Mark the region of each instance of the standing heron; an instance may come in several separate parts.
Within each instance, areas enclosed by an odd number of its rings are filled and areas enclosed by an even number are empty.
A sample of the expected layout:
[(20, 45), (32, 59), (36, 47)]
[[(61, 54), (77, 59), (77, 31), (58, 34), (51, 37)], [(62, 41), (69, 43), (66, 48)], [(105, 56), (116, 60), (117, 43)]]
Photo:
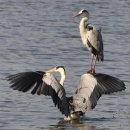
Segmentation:
[(103, 47), (103, 42), (101, 32), (101, 28), (96, 28), (94, 25), (90, 24), (86, 24), (86, 22), (87, 22), (89, 18), (89, 14), (87, 10), (82, 9), (82, 10), (78, 12), (75, 16), (76, 17), (81, 16), (82, 18), (79, 25), (80, 33), (82, 41), (84, 45), (92, 54), (92, 58), (90, 67), (90, 71), (92, 74), (95, 70), (95, 68), (96, 60), (100, 61), (99, 60), (103, 61), (104, 60)]
[[(95, 108), (97, 102), (103, 93), (104, 94), (108, 94), (114, 92), (121, 91), (125, 89), (125, 85), (122, 81), (117, 78), (104, 74), (99, 73), (99, 74), (94, 73), (94, 74), (88, 72), (82, 75), (76, 90), (73, 96), (69, 97), (66, 97), (66, 93), (64, 87), (63, 88), (66, 75), (64, 66), (57, 66), (55, 67), (50, 69), (44, 72), (43, 71), (27, 72), (22, 72), (17, 74), (9, 75), (7, 78), (11, 85), (10, 87), (16, 90), (24, 92), (31, 90), (31, 94), (43, 95), (47, 96), (51, 96), (55, 106), (61, 111), (61, 113), (65, 115), (65, 120), (69, 120), (78, 119), (85, 114), (85, 112)], [(55, 77), (53, 73), (57, 73), (55, 72), (59, 72), (62, 78), (58, 81)]]

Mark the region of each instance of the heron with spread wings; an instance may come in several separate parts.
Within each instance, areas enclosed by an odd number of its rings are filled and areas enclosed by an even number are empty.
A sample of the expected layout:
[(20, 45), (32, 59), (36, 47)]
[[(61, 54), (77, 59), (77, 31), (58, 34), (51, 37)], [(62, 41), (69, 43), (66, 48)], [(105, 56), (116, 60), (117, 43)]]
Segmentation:
[[(44, 72), (42, 71), (38, 71), (32, 72), (34, 71), (28, 72), (23, 72), (7, 76), (7, 80), (10, 82), (11, 86), (10, 86), (12, 89), (24, 92), (31, 91), (31, 94), (43, 95), (51, 97), (55, 105), (65, 117), (64, 118), (65, 120), (69, 120), (78, 119), (85, 114), (85, 112), (95, 108), (97, 102), (101, 96), (103, 94), (107, 94), (115, 92), (124, 90), (125, 88), (125, 84), (120, 79), (113, 77), (112, 76), (100, 73), (93, 73), (93, 74), (88, 72), (82, 75), (80, 79), (75, 92), (73, 96), (69, 97), (66, 96), (65, 88), (64, 87), (64, 83), (66, 76), (66, 74), (64, 66), (56, 66)], [(60, 80), (58, 81), (54, 74), (54, 73), (59, 72), (61, 76)]]
[(90, 70), (88, 70), (92, 73), (94, 73), (95, 69), (96, 60), (98, 60), (99, 62), (99, 60), (103, 61), (104, 60), (103, 47), (103, 42), (101, 32), (101, 28), (97, 28), (97, 27), (91, 24), (86, 24), (86, 23), (89, 19), (89, 14), (87, 10), (83, 9), (82, 10), (78, 12), (75, 16), (76, 17), (80, 16), (82, 17), (80, 21), (79, 27), (81, 39), (85, 47), (92, 53), (92, 57), (90, 66)]

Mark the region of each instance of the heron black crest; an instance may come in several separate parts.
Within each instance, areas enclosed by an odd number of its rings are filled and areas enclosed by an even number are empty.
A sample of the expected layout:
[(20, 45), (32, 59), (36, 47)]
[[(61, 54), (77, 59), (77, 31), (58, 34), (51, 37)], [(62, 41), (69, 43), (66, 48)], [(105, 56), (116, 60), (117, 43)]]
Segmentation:
[(64, 68), (64, 66), (57, 66), (56, 69), (61, 68), (65, 69)]
[(65, 70), (64, 66), (57, 66), (56, 69), (62, 68), (65, 72)]
[(82, 11), (84, 14), (85, 12), (88, 13), (88, 11), (84, 9)]

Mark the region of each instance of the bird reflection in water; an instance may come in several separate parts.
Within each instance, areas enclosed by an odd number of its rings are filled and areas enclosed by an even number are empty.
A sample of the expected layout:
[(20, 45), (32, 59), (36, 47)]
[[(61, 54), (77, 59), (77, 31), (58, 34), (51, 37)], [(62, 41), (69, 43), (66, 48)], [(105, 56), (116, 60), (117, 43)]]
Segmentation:
[(38, 127), (39, 130), (46, 129), (48, 129), (53, 130), (51, 129), (56, 130), (65, 130), (68, 129), (66, 130), (70, 129), (85, 130), (93, 130), (97, 127), (92, 125), (91, 125), (81, 120), (75, 120), (65, 121), (62, 119), (55, 125), (51, 125), (47, 128), (42, 127)]

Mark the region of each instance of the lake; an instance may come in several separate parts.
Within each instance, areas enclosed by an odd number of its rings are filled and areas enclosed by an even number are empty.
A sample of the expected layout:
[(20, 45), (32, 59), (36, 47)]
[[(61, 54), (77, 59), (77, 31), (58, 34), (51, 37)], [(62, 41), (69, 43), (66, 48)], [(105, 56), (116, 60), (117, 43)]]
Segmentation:
[[(3, 130), (66, 130), (130, 130), (130, 56), (130, 1), (128, 0), (86, 0), (63, 0), (65, 1), (55, 0), (51, 1), (47, 0), (0, 0), (0, 129)], [(9, 88), (9, 84), (5, 79), (6, 75), (27, 71), (34, 71), (38, 70), (45, 71), (49, 68), (59, 65), (65, 65), (67, 76), (65, 83), (65, 88), (68, 96), (72, 95), (75, 91), (75, 87), (79, 80), (81, 75), (87, 72), (90, 62), (90, 58), (91, 56), (89, 52), (85, 50), (80, 38), (79, 29), (79, 24), (80, 18), (73, 18), (74, 14), (82, 9), (87, 9), (90, 14), (89, 22), (101, 27), (104, 44), (104, 62), (97, 62), (96, 69), (96, 73), (105, 73), (119, 78), (125, 82), (126, 90), (121, 92), (115, 93), (108, 95), (103, 95), (100, 99), (95, 109), (86, 113), (85, 117), (81, 120), (76, 122), (64, 122), (63, 117), (57, 108), (55, 108), (50, 97), (32, 95), (29, 93), (20, 93)], [(59, 74), (55, 76), (59, 78)]]

